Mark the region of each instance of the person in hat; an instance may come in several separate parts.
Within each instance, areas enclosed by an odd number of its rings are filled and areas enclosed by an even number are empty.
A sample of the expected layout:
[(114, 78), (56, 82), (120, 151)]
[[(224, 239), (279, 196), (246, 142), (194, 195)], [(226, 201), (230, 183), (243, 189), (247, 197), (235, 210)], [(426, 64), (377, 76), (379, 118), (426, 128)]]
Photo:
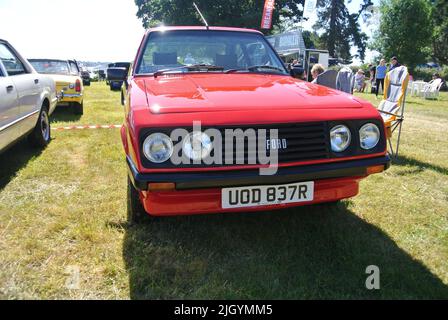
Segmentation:
[(402, 65), (398, 62), (398, 60), (396, 56), (394, 56), (391, 58), (389, 71), (391, 71), (396, 68)]

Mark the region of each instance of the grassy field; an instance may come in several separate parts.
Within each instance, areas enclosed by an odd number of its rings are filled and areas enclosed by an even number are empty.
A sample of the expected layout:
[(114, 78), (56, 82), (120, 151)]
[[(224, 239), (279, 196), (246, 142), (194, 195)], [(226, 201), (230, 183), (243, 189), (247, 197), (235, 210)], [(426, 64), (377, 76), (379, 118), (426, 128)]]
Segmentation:
[[(448, 131), (448, 93), (443, 93), (439, 101), (431, 102), (411, 97), (408, 102), (400, 157), (386, 173), (370, 177), (362, 182), (360, 196), (333, 206), (319, 205), (272, 212), (164, 218), (150, 224), (136, 226), (128, 224), (126, 216), (126, 168), (118, 129), (54, 131), (52, 143), (42, 152), (30, 151), (24, 141), (0, 156), (0, 298), (30, 299), (87, 299), (256, 298), (289, 299), (304, 298), (381, 298), (448, 298)], [(69, 110), (57, 109), (51, 124), (56, 127), (72, 124), (121, 124), (123, 115), (118, 93), (109, 91), (105, 83), (87, 87), (84, 116), (76, 117)], [(370, 291), (365, 288), (366, 268), (369, 264), (379, 266), (381, 273), (381, 289)], [(378, 102), (372, 95), (361, 94), (377, 106)]]

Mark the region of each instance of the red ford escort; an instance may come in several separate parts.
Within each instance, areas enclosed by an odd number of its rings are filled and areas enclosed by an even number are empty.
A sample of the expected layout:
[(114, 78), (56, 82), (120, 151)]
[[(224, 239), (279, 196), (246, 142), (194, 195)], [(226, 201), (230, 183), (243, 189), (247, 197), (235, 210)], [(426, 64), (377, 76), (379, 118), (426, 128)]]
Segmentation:
[(128, 74), (126, 69), (117, 69), (109, 76), (114, 80), (125, 80), (122, 90), (122, 100), (125, 107), (125, 122), (121, 131), (128, 167), (128, 211), (131, 221), (137, 222), (152, 216), (267, 210), (326, 202), (334, 202), (357, 195), (360, 180), (371, 174), (381, 172), (389, 168), (384, 124), (380, 115), (372, 105), (351, 95), (293, 78), (262, 33), (254, 30), (214, 27), (161, 27), (148, 30), (143, 39), (134, 62)]

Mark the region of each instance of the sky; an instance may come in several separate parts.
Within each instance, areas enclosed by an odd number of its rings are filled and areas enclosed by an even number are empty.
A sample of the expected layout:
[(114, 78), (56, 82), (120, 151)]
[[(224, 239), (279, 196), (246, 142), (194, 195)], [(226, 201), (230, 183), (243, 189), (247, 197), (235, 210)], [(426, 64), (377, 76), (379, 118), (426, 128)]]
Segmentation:
[[(133, 61), (144, 32), (141, 22), (136, 16), (137, 9), (134, 0), (0, 0), (0, 38), (9, 41), (25, 58), (55, 58), (76, 59), (82, 61), (100, 61), (104, 62), (121, 61)], [(352, 0), (348, 7), (351, 12), (357, 11), (362, 0)], [(302, 25), (305, 29), (310, 30), (315, 21), (315, 15)], [(363, 31), (372, 34), (367, 26), (363, 26)], [(368, 51), (367, 56), (367, 61), (372, 54)], [(380, 0), (374, 0), (375, 4)]]
[[(354, 0), (350, 1), (344, 0), (350, 13), (358, 12), (361, 6), (362, 0)], [(313, 13), (307, 21), (302, 24), (302, 27), (306, 30), (313, 31), (312, 26), (316, 23), (317, 19), (317, 15)], [(373, 30), (374, 26), (365, 24), (361, 21), (361, 30), (366, 33), (370, 39), (373, 35)], [(378, 53), (378, 52), (367, 49), (366, 54), (365, 61), (370, 62)], [(372, 0), (373, 6), (378, 6), (381, 0)], [(352, 49), (350, 53), (354, 55), (358, 53), (356, 47)], [(353, 64), (359, 64), (361, 63), (358, 59), (354, 59)]]
[(136, 16), (137, 9), (134, 0), (0, 0), (0, 38), (9, 41), (25, 58), (55, 58), (76, 59), (82, 61), (129, 61), (133, 60), (145, 31), (140, 21)]

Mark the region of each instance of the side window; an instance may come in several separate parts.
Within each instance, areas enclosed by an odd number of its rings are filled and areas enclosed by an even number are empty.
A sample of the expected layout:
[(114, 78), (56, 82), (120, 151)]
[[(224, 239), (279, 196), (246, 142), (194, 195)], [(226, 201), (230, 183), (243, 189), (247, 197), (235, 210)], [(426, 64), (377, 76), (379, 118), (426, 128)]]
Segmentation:
[(79, 73), (80, 72), (78, 67), (76, 63), (72, 61), (69, 62), (70, 68), (70, 73), (73, 75), (78, 75)]
[(2, 43), (0, 43), (0, 59), (2, 62), (7, 72), (10, 76), (18, 75), (27, 73), (26, 69), (22, 63), (8, 47)]

